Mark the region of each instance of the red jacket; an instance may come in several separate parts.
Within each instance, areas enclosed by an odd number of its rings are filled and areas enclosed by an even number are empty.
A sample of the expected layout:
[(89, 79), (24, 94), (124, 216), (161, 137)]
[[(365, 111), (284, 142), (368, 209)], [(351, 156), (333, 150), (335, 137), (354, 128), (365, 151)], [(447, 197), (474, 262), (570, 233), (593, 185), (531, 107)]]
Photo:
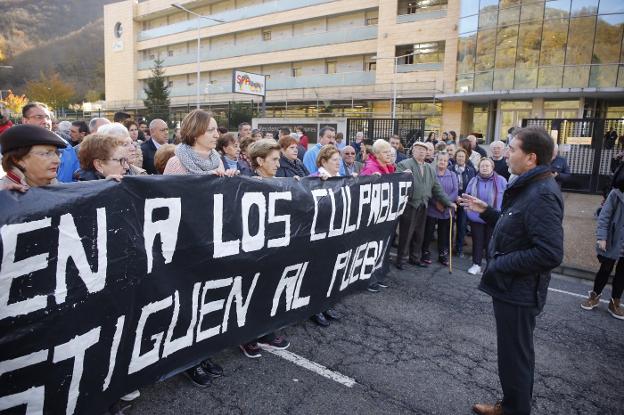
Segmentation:
[(14, 125), (9, 119), (8, 122), (4, 123), (5, 124), (0, 124), (0, 134), (7, 130)]

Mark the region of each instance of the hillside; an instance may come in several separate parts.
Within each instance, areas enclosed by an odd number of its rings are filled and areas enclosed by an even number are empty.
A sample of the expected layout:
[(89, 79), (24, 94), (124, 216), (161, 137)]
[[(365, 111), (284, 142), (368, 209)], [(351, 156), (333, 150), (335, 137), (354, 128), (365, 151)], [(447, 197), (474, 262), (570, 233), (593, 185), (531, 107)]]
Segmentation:
[(73, 84), (80, 99), (88, 89), (103, 91), (103, 5), (117, 0), (47, 0), (43, 2), (27, 0), (0, 0), (0, 56), (5, 56), (2, 65), (14, 66), (12, 70), (0, 69), (0, 84), (3, 89), (12, 89), (17, 92), (23, 92), (27, 80), (38, 78), (41, 71), (48, 73), (55, 71), (60, 73), (62, 79)]

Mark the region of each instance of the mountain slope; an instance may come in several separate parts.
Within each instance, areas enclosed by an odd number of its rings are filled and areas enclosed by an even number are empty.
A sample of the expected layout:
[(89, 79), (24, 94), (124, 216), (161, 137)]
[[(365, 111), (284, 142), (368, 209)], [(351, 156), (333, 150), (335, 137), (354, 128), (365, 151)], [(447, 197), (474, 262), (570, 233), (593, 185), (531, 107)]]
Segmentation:
[(103, 92), (103, 6), (116, 0), (48, 0), (44, 1), (20, 0), (0, 0), (0, 55), (6, 55), (2, 65), (10, 65), (15, 67), (11, 70), (0, 70), (0, 84), (2, 89), (12, 89), (17, 92), (23, 92), (27, 80), (39, 78), (40, 72), (59, 72), (62, 79), (74, 85), (79, 101), (90, 88)]

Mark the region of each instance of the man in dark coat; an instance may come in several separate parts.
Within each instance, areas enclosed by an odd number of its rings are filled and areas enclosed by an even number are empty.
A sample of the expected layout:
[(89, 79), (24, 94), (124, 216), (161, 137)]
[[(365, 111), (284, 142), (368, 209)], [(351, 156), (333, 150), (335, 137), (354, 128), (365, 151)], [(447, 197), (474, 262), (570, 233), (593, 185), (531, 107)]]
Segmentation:
[(560, 186), (570, 179), (571, 175), (569, 167), (566, 159), (558, 154), (558, 146), (556, 143), (554, 146), (553, 158), (550, 164), (551, 170), (557, 182)]
[(480, 213), (482, 219), (495, 226), (488, 250), (489, 260), (480, 283), (479, 289), (492, 296), (497, 333), (498, 366), (499, 376), (503, 392), (503, 400), (495, 405), (478, 404), (473, 407), (474, 412), (485, 415), (530, 414), (534, 379), (534, 355), (533, 334), (537, 316), (542, 310), (546, 299), (551, 270), (561, 263), (563, 256), (563, 202), (560, 190), (549, 168), (553, 152), (553, 141), (545, 131), (537, 126), (516, 130), (510, 148), (509, 165), (512, 173), (519, 176), (505, 191), (501, 211), (495, 210), (476, 198), (465, 195), (460, 200), (461, 205)]
[(159, 174), (154, 165), (154, 157), (156, 152), (161, 145), (167, 144), (168, 140), (168, 127), (165, 121), (158, 119), (153, 119), (149, 125), (149, 129), (151, 138), (143, 143), (141, 146), (141, 150), (143, 154), (143, 167), (147, 172), (149, 174)]

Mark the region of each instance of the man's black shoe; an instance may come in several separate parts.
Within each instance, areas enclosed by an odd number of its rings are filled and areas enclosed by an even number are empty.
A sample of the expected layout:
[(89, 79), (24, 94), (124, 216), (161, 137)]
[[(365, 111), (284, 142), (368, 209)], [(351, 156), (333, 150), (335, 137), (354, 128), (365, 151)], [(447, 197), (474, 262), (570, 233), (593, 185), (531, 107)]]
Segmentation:
[(326, 318), (330, 320), (340, 320), (340, 315), (332, 309), (329, 309), (324, 312), (323, 313)]
[(214, 378), (222, 377), (224, 373), (223, 368), (219, 365), (215, 363), (210, 359), (207, 359), (201, 362), (201, 364), (202, 368), (209, 374)]
[(427, 268), (430, 266), (427, 263), (420, 261), (414, 264), (417, 265), (415, 266), (422, 268)]
[(404, 263), (402, 261), (398, 261), (394, 263), (394, 265), (397, 269), (402, 270), (404, 269)]
[(323, 314), (324, 313), (318, 313), (311, 317), (311, 320), (321, 327), (327, 327), (331, 324), (330, 323)]
[(200, 387), (206, 387), (210, 385), (212, 380), (213, 376), (205, 371), (200, 364), (189, 369), (185, 371), (185, 375), (189, 378), (194, 385)]
[(376, 283), (375, 283), (368, 286), (367, 291), (368, 291), (372, 293), (378, 293), (380, 290), (379, 285)]
[(386, 282), (377, 282), (377, 285), (381, 288), (388, 288), (388, 286)]

